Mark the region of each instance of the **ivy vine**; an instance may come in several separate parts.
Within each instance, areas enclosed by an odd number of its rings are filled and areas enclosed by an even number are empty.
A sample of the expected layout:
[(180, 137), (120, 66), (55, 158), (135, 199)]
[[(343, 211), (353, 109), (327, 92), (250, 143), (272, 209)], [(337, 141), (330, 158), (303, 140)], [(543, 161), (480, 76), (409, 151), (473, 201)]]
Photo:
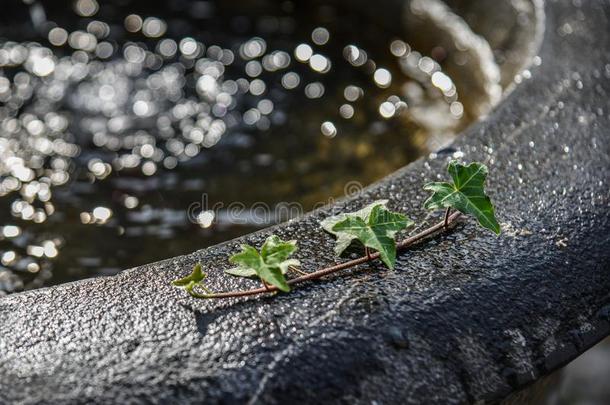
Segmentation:
[(263, 287), (245, 290), (221, 292), (213, 292), (203, 283), (207, 275), (202, 271), (201, 264), (197, 264), (189, 276), (172, 281), (173, 286), (182, 288), (192, 296), (198, 298), (215, 299), (237, 297), (279, 292), (288, 292), (295, 286), (304, 282), (319, 279), (323, 277), (361, 264), (379, 259), (390, 269), (394, 268), (397, 251), (403, 250), (438, 232), (447, 231), (461, 215), (473, 216), (481, 226), (499, 235), (500, 227), (496, 219), (493, 205), (489, 197), (485, 194), (484, 185), (488, 172), (487, 166), (476, 161), (465, 166), (457, 161), (450, 161), (447, 170), (451, 177), (451, 182), (434, 182), (424, 185), (424, 190), (433, 192), (424, 203), (424, 208), (431, 210), (445, 209), (444, 220), (416, 234), (397, 242), (395, 234), (415, 224), (402, 213), (389, 211), (386, 206), (388, 200), (378, 200), (355, 212), (341, 214), (327, 218), (321, 222), (322, 228), (336, 237), (335, 254), (339, 256), (356, 241), (364, 248), (364, 256), (311, 272), (302, 271), (298, 260), (291, 257), (298, 249), (296, 240), (284, 241), (274, 234), (268, 237), (259, 251), (251, 245), (241, 245), (241, 252), (232, 255), (228, 261), (237, 266), (224, 271), (227, 275), (239, 277), (258, 278), (261, 282)]

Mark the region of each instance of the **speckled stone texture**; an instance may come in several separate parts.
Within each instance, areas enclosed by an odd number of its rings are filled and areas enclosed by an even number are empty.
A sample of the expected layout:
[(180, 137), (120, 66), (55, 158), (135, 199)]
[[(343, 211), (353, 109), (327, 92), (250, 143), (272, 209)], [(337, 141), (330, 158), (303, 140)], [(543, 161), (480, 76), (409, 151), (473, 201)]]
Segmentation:
[[(400, 254), (394, 273), (374, 264), (361, 267), (354, 274), (312, 284), (287, 295), (245, 300), (199, 301), (168, 285), (170, 280), (185, 275), (198, 260), (209, 273), (215, 289), (245, 288), (253, 282), (221, 276), (228, 257), (242, 241), (259, 245), (270, 232), (301, 240), (298, 256), (308, 270), (333, 263), (333, 239), (322, 231), (317, 222), (328, 214), (320, 210), (303, 219), (184, 256), (126, 271), (116, 277), (100, 278), (0, 298), (0, 403), (324, 403), (468, 403), (500, 399), (568, 362), (610, 332), (610, 2), (590, 0), (579, 2), (550, 2), (545, 5), (547, 26), (540, 53), (542, 64), (531, 68), (531, 78), (520, 84), (488, 118), (469, 129), (452, 148), (463, 152), (465, 161), (480, 160), (490, 165), (489, 193), (497, 205), (504, 232), (499, 238), (476, 227), (472, 220), (462, 222), (454, 231)], [(353, 210), (376, 198), (389, 198), (391, 208), (407, 212), (418, 221), (438, 222), (442, 212), (429, 217), (422, 209), (422, 184), (443, 174), (451, 152), (421, 160), (368, 188), (362, 196), (342, 204)]]

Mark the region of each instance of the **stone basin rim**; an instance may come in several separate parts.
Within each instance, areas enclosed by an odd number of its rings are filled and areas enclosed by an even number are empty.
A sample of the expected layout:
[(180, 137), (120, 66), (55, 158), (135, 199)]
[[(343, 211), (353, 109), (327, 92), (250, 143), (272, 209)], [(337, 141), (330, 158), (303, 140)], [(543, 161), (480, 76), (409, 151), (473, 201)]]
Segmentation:
[[(489, 162), (491, 198), (504, 202), (499, 214), (505, 225), (505, 235), (495, 239), (466, 221), (459, 230), (400, 257), (396, 273), (368, 271), (364, 277), (333, 279), (276, 298), (248, 300), (235, 305), (192, 300), (168, 285), (169, 279), (185, 274), (196, 261), (218, 270), (238, 241), (257, 244), (272, 231), (289, 237), (299, 233), (306, 242), (301, 251), (307, 266), (326, 263), (334, 243), (317, 228), (317, 221), (328, 211), (316, 210), (295, 222), (282, 224), (193, 253), (126, 271), (117, 276), (91, 279), (0, 298), (0, 376), (0, 402), (145, 402), (276, 403), (298, 400), (307, 403), (350, 401), (356, 403), (422, 403), (484, 403), (498, 401), (552, 372), (610, 333), (610, 222), (609, 213), (610, 143), (606, 130), (610, 125), (607, 107), (610, 72), (610, 1), (544, 3), (547, 27), (538, 53), (544, 63), (533, 68), (526, 85), (517, 86), (485, 119), (468, 128), (452, 147), (464, 153), (464, 159)], [(420, 185), (444, 170), (448, 155), (422, 158), (365, 189), (359, 199), (339, 201), (340, 207), (356, 208), (378, 197), (388, 197), (393, 207), (410, 212), (422, 220)], [(234, 287), (235, 281), (212, 280), (219, 287)]]

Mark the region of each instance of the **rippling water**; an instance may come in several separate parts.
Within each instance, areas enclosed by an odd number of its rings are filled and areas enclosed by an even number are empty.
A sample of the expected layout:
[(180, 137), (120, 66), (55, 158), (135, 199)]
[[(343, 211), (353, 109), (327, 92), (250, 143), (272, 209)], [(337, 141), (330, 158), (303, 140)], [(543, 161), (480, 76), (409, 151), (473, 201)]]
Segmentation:
[(286, 216), (290, 217), (387, 174), (423, 154), (446, 144), (475, 115), (464, 107), (451, 77), (443, 71), (444, 49), (435, 47), (434, 58), (418, 53), (407, 42), (368, 22), (366, 18), (328, 3), (168, 1), (161, 7), (148, 2), (77, 0), (71, 9), (57, 2), (9, 2), (0, 29), (0, 294), (98, 275), (114, 274), (122, 269), (199, 249), (287, 218), (257, 214), (282, 202), (300, 204)]

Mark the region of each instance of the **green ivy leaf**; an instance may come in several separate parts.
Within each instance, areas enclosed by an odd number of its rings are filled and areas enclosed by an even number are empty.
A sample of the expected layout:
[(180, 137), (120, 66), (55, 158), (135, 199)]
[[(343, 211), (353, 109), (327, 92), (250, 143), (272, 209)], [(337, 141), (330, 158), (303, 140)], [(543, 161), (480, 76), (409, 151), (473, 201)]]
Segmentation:
[(365, 222), (367, 222), (372, 210), (377, 206), (381, 206), (385, 208), (388, 200), (378, 200), (357, 211), (350, 213), (343, 213), (327, 218), (319, 223), (324, 230), (336, 236), (335, 255), (340, 256), (349, 246), (353, 241), (358, 237), (350, 233), (337, 231), (333, 230), (333, 227), (338, 223), (343, 221), (349, 217), (355, 217), (360, 218)]
[(236, 276), (247, 277), (252, 277), (257, 276), (264, 281), (276, 287), (282, 291), (286, 292), (290, 291), (284, 275), (290, 266), (297, 266), (300, 264), (298, 260), (289, 258), (297, 249), (295, 240), (287, 241), (283, 241), (277, 235), (272, 235), (266, 240), (261, 249), (260, 253), (254, 247), (247, 245), (242, 245), (242, 251), (232, 256), (228, 261), (239, 266), (232, 269), (226, 270), (226, 273)]
[(461, 164), (456, 161), (451, 161), (448, 166), (448, 171), (453, 180), (453, 184), (446, 182), (433, 182), (425, 185), (423, 189), (434, 192), (424, 203), (424, 207), (428, 209), (435, 209), (451, 207), (465, 214), (474, 216), (482, 227), (486, 228), (500, 235), (500, 227), (495, 217), (494, 208), (489, 198), (484, 192), (484, 184), (488, 171), (486, 166), (477, 162), (473, 162), (466, 166)]
[(192, 273), (186, 277), (182, 278), (172, 281), (172, 285), (179, 287), (184, 287), (192, 283), (200, 283), (207, 275), (202, 271), (201, 264), (197, 263), (194, 267)]
[(278, 265), (288, 259), (297, 249), (297, 244), (296, 240), (282, 241), (277, 235), (273, 235), (267, 238), (261, 249), (261, 256), (266, 263), (271, 266)]
[(193, 288), (198, 287), (205, 291), (208, 295), (212, 293), (207, 289), (203, 283), (203, 281), (207, 276), (202, 270), (200, 263), (197, 263), (194, 267), (191, 274), (189, 276), (172, 281), (172, 285), (178, 287), (183, 288), (191, 295), (198, 298), (205, 298), (208, 296), (205, 294), (198, 294)]
[(381, 260), (392, 270), (394, 266), (396, 257), (395, 233), (413, 224), (407, 217), (399, 213), (391, 212), (382, 205), (378, 204), (373, 207), (366, 221), (360, 216), (348, 214), (347, 218), (335, 224), (332, 229), (335, 232), (341, 232), (353, 236), (357, 239), (365, 246), (377, 250), (380, 254)]
[(233, 268), (227, 269), (226, 268), (225, 273), (231, 275), (239, 277), (253, 277), (257, 276), (256, 271), (252, 268), (238, 266)]

